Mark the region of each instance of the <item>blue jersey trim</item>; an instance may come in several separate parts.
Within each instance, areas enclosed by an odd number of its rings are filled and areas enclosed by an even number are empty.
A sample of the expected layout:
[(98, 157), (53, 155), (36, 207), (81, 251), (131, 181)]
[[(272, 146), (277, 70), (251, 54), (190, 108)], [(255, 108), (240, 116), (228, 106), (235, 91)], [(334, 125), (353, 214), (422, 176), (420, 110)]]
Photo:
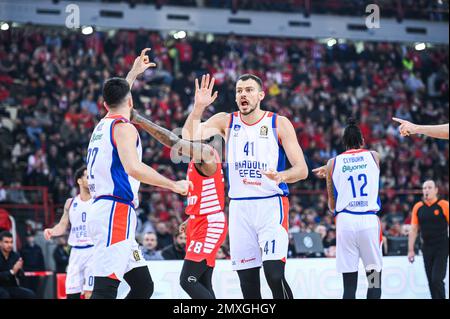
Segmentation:
[(114, 213), (115, 205), (116, 207), (116, 202), (114, 201), (112, 206), (111, 208), (110, 217), (109, 221), (107, 242), (106, 246), (107, 248), (110, 244), (111, 238), (110, 239), (112, 227), (112, 222)]
[(127, 230), (126, 237), (128, 240), (129, 234), (130, 223), (130, 219), (131, 213), (130, 215), (131, 206), (129, 206), (128, 211), (127, 226)]
[(230, 182), (229, 169), (230, 171), (228, 159), (229, 159), (229, 148), (228, 146), (231, 133), (231, 128), (233, 127), (234, 117), (234, 113), (232, 113), (230, 114), (231, 118), (230, 123), (228, 127), (229, 129), (227, 139), (225, 146), (226, 150), (226, 173), (228, 181), (228, 188), (227, 192), (229, 195), (230, 187)]
[(262, 197), (251, 197), (235, 198), (230, 198), (230, 200), (255, 200), (271, 198), (276, 197), (287, 197), (282, 194), (276, 194), (274, 195)]
[(98, 201), (99, 200), (110, 200), (116, 202), (118, 202), (129, 205), (130, 206), (134, 209), (135, 208), (133, 202), (131, 202), (127, 200), (117, 197), (110, 195), (103, 195), (99, 196), (94, 199), (94, 203)]
[(118, 153), (117, 148), (113, 140), (113, 129), (115, 124), (119, 121), (123, 121), (125, 119), (117, 119), (112, 122), (110, 129), (110, 137), (113, 148), (112, 157), (112, 162), (110, 170), (113, 183), (113, 195), (117, 197), (122, 198), (129, 201), (132, 201), (134, 197), (128, 177), (120, 160)]
[(333, 178), (334, 172), (336, 165), (336, 157), (334, 160), (332, 173), (331, 176), (331, 182), (333, 186), (333, 189), (335, 201), (335, 205), (337, 205), (338, 193), (338, 192), (334, 184)]
[(355, 212), (344, 209), (345, 210), (343, 210), (339, 212), (335, 212), (334, 216), (336, 216), (340, 213), (348, 213), (354, 215), (377, 215), (378, 211), (373, 211), (359, 212)]
[(84, 246), (72, 246), (73, 249), (85, 249), (94, 247), (94, 245), (88, 245)]
[[(275, 113), (273, 113), (272, 120), (272, 126), (274, 134), (275, 140), (277, 141), (278, 147), (278, 153), (277, 172), (285, 171), (286, 167), (286, 155), (283, 146), (279, 143), (278, 138), (276, 123), (276, 120), (278, 115)], [(278, 186), (283, 192), (284, 197), (289, 195), (289, 189), (287, 183), (283, 182), (278, 185)]]
[[(380, 195), (379, 197), (379, 193), (378, 191), (377, 203), (379, 207), (379, 209), (380, 211), (382, 206), (381, 204)], [(369, 151), (372, 156), (373, 159), (375, 163), (379, 170), (380, 170), (380, 167), (379, 167), (375, 158), (372, 152), (373, 151)], [(380, 182), (379, 185), (380, 187)]]
[(278, 197), (279, 202), (280, 214), (280, 220), (279, 224), (281, 225), (283, 220), (283, 210), (281, 197)]

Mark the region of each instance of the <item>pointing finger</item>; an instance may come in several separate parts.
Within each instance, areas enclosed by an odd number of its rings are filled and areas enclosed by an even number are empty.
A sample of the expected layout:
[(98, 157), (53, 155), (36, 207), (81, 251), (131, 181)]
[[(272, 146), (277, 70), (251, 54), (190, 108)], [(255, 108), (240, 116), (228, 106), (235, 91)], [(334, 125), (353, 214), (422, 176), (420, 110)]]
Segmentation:
[(394, 117), (392, 117), (393, 120), (397, 122), (403, 124), (408, 122), (405, 120)]

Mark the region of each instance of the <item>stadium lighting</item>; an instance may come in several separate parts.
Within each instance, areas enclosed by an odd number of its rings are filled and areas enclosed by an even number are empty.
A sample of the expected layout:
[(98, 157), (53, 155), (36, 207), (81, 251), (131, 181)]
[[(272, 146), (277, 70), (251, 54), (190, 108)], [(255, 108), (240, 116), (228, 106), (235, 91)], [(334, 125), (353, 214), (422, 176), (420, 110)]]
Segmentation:
[(86, 26), (82, 27), (82, 31), (81, 29), (82, 34), (87, 35), (89, 35), (93, 33), (93, 28), (90, 26)]
[(185, 38), (187, 34), (186, 33), (185, 31), (180, 31), (176, 32), (173, 36), (175, 39), (181, 39)]
[(336, 39), (332, 38), (328, 40), (327, 43), (328, 47), (332, 47), (333, 46), (337, 43)]
[(1, 25), (0, 29), (3, 31), (7, 31), (9, 28), (9, 24), (5, 22), (3, 23), (1, 23)]
[(424, 43), (416, 43), (415, 48), (417, 51), (421, 51), (425, 49), (426, 48), (426, 44)]

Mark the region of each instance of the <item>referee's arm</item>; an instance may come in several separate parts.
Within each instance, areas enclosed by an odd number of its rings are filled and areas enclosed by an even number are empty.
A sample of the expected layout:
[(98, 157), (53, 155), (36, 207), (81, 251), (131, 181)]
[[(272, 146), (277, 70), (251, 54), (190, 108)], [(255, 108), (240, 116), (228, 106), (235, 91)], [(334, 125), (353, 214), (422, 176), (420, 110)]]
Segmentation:
[(412, 264), (414, 261), (415, 254), (414, 247), (418, 234), (419, 227), (418, 217), (417, 215), (418, 209), (424, 204), (421, 202), (415, 204), (412, 211), (411, 227), (409, 232), (408, 239), (408, 259)]

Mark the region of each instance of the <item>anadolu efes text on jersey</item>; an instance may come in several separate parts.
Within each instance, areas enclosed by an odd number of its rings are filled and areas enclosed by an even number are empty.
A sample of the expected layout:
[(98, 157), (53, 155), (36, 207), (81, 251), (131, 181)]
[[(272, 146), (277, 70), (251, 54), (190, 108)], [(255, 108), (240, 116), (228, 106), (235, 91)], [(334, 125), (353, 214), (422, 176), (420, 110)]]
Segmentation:
[[(111, 197), (130, 203), (136, 208), (138, 207), (138, 193), (140, 182), (127, 174), (120, 160), (113, 132), (114, 125), (120, 122), (130, 123), (128, 120), (120, 116), (107, 116), (100, 121), (95, 128), (92, 134), (88, 148), (87, 157), (87, 172), (90, 192), (94, 199), (98, 198), (102, 196)], [(136, 131), (137, 136), (136, 140), (136, 144), (139, 160), (142, 161), (142, 146), (138, 132)]]
[(332, 177), (334, 189), (334, 194), (336, 205), (336, 214), (343, 212), (359, 214), (376, 214), (381, 208), (381, 203), (379, 197), (379, 188), (380, 170), (372, 153), (369, 150), (360, 149), (356, 150), (350, 150), (341, 154), (336, 157), (332, 173)]
[(68, 244), (72, 246), (86, 246), (93, 245), (93, 241), (91, 239), (88, 235), (87, 226), (87, 222), (88, 216), (91, 212), (90, 211), (93, 200), (92, 198), (87, 201), (82, 201), (79, 194), (71, 200), (68, 214), (71, 227), (69, 236), (68, 240)]
[(239, 112), (233, 112), (231, 116), (229, 127), (227, 146), (227, 167), (229, 183), (229, 195), (230, 199), (263, 198), (278, 195), (287, 196), (289, 192), (286, 182), (278, 185), (272, 180), (263, 175), (261, 171), (266, 171), (272, 169), (279, 172), (285, 170), (286, 160), (285, 152), (278, 137), (277, 126), (277, 114), (270, 112), (265, 112), (262, 118), (252, 125), (247, 124), (243, 121)]

